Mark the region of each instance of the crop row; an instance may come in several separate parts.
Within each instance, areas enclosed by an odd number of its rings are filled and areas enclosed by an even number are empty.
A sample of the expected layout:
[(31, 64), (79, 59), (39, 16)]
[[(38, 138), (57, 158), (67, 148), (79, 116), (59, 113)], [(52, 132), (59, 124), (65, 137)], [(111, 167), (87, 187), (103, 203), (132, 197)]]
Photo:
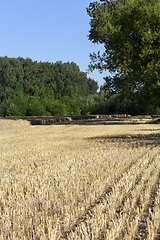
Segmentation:
[(57, 143), (55, 152), (52, 145), (43, 146), (43, 154), (39, 147), (32, 152), (25, 149), (26, 153), (20, 148), (15, 150), (15, 156), (12, 150), (2, 155), (3, 159), (1, 167), (0, 190), (0, 239), (23, 239), (27, 240), (32, 239), (86, 239), (90, 240), (107, 239), (136, 239), (144, 237), (148, 239), (158, 239), (160, 228), (159, 222), (160, 202), (159, 195), (160, 159), (158, 147), (146, 148), (145, 146), (139, 147), (131, 147), (126, 143), (117, 144), (116, 142), (109, 142), (105, 144), (85, 140), (79, 144), (75, 152), (74, 145), (69, 145), (62, 148)]

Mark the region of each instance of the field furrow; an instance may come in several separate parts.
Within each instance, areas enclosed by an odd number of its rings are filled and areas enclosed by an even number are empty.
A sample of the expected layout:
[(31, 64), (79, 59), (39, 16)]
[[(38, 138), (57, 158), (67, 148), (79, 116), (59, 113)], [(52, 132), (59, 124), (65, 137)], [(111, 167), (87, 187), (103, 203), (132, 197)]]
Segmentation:
[[(133, 165), (130, 171), (125, 172), (124, 176), (120, 180), (120, 181), (115, 184), (113, 189), (103, 200), (99, 205), (94, 208), (90, 209), (90, 214), (85, 222), (82, 222), (78, 228), (70, 236), (69, 234), (67, 239), (74, 239), (75, 235), (80, 237), (77, 239), (83, 239), (83, 231), (85, 231), (85, 235), (90, 239), (105, 239), (104, 236), (109, 237), (106, 239), (118, 239), (119, 235), (125, 231), (125, 227), (129, 219), (134, 217), (138, 213), (134, 210), (137, 206), (138, 201), (141, 195), (141, 192), (144, 186), (144, 183), (150, 178), (151, 170), (154, 167), (149, 164), (150, 160), (147, 153), (147, 156), (143, 157), (137, 164), (138, 165)], [(138, 179), (141, 174), (141, 179), (137, 184), (137, 177)], [(136, 168), (138, 170), (135, 172)]]
[[(160, 149), (158, 144), (159, 138), (159, 131), (158, 126), (141, 124), (133, 125), (71, 125), (33, 126), (25, 122), (21, 121), (16, 121), (10, 126), (7, 121), (7, 128), (3, 127), (0, 132), (0, 239), (49, 239), (87, 239), (91, 240), (106, 239), (140, 239), (144, 236), (149, 239), (156, 239), (159, 235), (159, 211), (160, 207), (159, 190), (159, 182), (160, 164), (159, 166)], [(152, 201), (152, 205), (148, 204)]]

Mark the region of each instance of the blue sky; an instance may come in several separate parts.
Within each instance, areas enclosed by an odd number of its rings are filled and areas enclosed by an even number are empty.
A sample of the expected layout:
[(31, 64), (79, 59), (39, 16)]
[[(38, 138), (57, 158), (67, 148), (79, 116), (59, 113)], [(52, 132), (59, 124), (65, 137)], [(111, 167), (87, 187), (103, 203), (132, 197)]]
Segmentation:
[[(89, 29), (90, 29), (89, 23), (90, 19), (86, 11), (86, 7), (88, 7), (91, 0), (83, 0), (79, 1), (71, 0), (44, 0), (1, 0), (0, 13), (0, 28), (1, 32), (0, 45), (1, 47), (0, 56), (17, 57), (30, 58), (34, 61), (57, 62), (55, 61), (69, 62), (74, 61), (80, 68), (80, 70), (85, 72), (90, 62), (89, 53), (101, 51), (103, 53), (104, 47), (99, 44), (94, 44), (88, 40)], [(109, 75), (107, 71), (101, 74), (97, 71), (92, 72), (88, 76), (96, 80), (100, 86), (104, 84), (103, 76)]]

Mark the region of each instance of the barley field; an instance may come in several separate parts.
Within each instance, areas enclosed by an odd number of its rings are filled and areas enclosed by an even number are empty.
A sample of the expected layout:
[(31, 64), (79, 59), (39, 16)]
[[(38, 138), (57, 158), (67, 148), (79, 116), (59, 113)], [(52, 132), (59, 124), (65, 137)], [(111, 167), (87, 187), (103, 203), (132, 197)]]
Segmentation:
[(160, 239), (160, 125), (148, 124), (134, 124), (130, 122), (111, 122), (103, 120), (83, 121), (51, 125), (31, 125), (27, 120), (20, 120), (0, 119), (0, 240), (16, 240), (20, 239), (25, 240), (33, 239), (38, 240), (102, 240), (139, 239), (156, 240)]

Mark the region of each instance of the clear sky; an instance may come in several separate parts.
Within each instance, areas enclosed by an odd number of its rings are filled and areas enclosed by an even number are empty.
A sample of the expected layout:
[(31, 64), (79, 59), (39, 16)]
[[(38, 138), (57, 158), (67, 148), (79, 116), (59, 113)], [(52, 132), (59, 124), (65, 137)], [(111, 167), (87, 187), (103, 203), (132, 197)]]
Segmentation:
[[(103, 52), (104, 48), (103, 45), (93, 43), (89, 41), (87, 35), (89, 34), (90, 24), (89, 26), (90, 17), (87, 15), (86, 8), (92, 0), (79, 0), (81, 1), (70, 0), (1, 0), (0, 9), (0, 28), (1, 32), (0, 43), (0, 56), (15, 57), (31, 58), (34, 61), (57, 62), (55, 61), (69, 62), (75, 62), (80, 68), (80, 70), (85, 72), (90, 62), (89, 53), (98, 52), (99, 50)], [(101, 74), (97, 71), (92, 72), (88, 76), (96, 80), (100, 86), (104, 84), (103, 76), (109, 75), (107, 71)]]

